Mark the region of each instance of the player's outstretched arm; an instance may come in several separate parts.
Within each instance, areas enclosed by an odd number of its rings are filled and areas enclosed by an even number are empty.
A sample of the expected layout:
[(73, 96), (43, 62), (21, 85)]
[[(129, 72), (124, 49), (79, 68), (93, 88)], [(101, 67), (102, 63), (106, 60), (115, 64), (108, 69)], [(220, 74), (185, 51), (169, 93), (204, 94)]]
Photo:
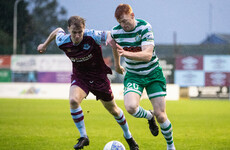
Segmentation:
[(38, 45), (37, 50), (39, 53), (44, 53), (46, 50), (49, 44), (54, 40), (56, 36), (59, 31), (65, 31), (63, 29), (59, 27), (60, 28), (57, 28), (50, 33), (50, 34), (44, 43)]
[(109, 45), (111, 46), (113, 53), (114, 59), (115, 69), (117, 73), (122, 74), (123, 74), (125, 70), (120, 64), (120, 56), (117, 51), (117, 48), (115, 40), (111, 37), (111, 33), (109, 31), (107, 35), (106, 45), (110, 44)]
[(132, 52), (126, 51), (118, 44), (116, 44), (117, 48), (117, 51), (119, 55), (133, 60), (142, 61), (149, 62), (151, 60), (154, 48), (154, 46), (152, 45), (145, 45), (141, 47), (142, 49), (142, 51), (138, 52)]
[(122, 74), (126, 71), (125, 70), (120, 64), (120, 56), (117, 51), (117, 48), (112, 48), (113, 52), (114, 59), (115, 69), (117, 73)]
[(111, 32), (109, 31), (107, 31), (107, 35), (106, 44), (107, 46), (109, 44), (112, 48), (116, 48), (116, 44), (115, 40), (111, 37)]

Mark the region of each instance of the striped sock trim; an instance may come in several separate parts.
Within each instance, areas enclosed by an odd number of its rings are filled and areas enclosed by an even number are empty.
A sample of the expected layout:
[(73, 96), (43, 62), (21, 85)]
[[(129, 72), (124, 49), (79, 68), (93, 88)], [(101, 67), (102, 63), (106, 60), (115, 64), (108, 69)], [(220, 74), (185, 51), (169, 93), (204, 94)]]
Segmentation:
[(118, 117), (114, 117), (119, 125), (120, 125), (123, 131), (125, 138), (130, 139), (132, 136), (129, 130), (128, 123), (127, 124), (126, 119), (122, 110), (120, 108), (120, 115)]
[(147, 116), (147, 111), (145, 110), (140, 106), (136, 109), (138, 110), (133, 114), (132, 115), (137, 118), (146, 118)]
[(76, 108), (78, 109), (70, 109), (71, 115), (74, 122), (80, 133), (80, 136), (83, 137), (87, 137), (87, 135), (84, 122), (84, 117), (83, 112), (81, 108), (81, 107)]
[(114, 117), (119, 124), (121, 125), (125, 125), (126, 124), (126, 120), (124, 116), (123, 112), (120, 108), (120, 115), (118, 117)]
[(168, 145), (174, 144), (173, 143), (173, 132), (171, 123), (168, 119), (162, 124), (160, 124), (161, 129), (161, 133), (162, 133)]
[(78, 107), (80, 108), (74, 109), (69, 110), (71, 111), (72, 120), (73, 119), (75, 123), (77, 123), (83, 120), (84, 118), (83, 112), (81, 108), (82, 107)]
[(115, 118), (117, 122), (121, 125), (127, 124), (126, 123), (126, 118), (125, 120), (124, 115), (123, 115), (119, 118)]

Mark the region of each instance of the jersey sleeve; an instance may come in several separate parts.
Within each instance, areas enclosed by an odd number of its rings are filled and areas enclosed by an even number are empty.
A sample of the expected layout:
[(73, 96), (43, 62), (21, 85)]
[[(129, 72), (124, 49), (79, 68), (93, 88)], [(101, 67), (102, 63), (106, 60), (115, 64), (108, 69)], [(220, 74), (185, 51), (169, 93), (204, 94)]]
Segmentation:
[(142, 45), (141, 43), (142, 47), (144, 45), (154, 45), (152, 46), (156, 45), (154, 43), (154, 37), (151, 25), (148, 23), (147, 22), (146, 28), (145, 26), (144, 30), (142, 30)]
[(69, 42), (69, 35), (64, 32), (65, 31), (60, 30), (60, 32), (59, 30), (56, 36), (56, 43), (58, 47), (65, 43)]
[(91, 36), (95, 41), (98, 45), (101, 45), (106, 43), (107, 35), (107, 31), (101, 31), (90, 29), (92, 30), (85, 29), (84, 35), (85, 34), (87, 36)]

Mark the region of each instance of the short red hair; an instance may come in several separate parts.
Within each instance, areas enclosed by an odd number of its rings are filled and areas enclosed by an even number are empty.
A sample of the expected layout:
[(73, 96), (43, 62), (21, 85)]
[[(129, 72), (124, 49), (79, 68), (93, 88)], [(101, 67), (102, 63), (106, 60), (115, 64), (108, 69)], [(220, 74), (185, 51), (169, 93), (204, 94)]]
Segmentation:
[(122, 15), (125, 14), (131, 14), (133, 12), (131, 6), (127, 4), (122, 4), (118, 5), (118, 6), (115, 11), (115, 17), (118, 21)]

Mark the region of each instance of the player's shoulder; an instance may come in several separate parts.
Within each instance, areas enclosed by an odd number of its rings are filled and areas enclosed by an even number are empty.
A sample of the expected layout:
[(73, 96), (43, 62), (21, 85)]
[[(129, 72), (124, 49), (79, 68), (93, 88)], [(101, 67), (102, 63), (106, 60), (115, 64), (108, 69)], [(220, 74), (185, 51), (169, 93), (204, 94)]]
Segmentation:
[(107, 31), (103, 31), (91, 29), (85, 29), (84, 32), (84, 37), (90, 37), (99, 45), (103, 44), (104, 43), (105, 43), (107, 36)]
[(92, 29), (85, 29), (84, 31), (84, 35), (82, 36), (92, 36), (93, 35), (95, 31)]
[(117, 25), (113, 27), (112, 30), (116, 30), (114, 31), (122, 29), (121, 25)]
[(115, 34), (121, 33), (123, 30), (121, 26), (122, 25), (117, 25), (113, 27), (111, 31), (111, 35), (113, 36)]
[(102, 35), (108, 33), (105, 31), (101, 31), (93, 29), (85, 29), (84, 32), (84, 36), (89, 36), (93, 38), (97, 37), (98, 36), (104, 36)]
[(58, 31), (56, 38), (56, 42), (58, 46), (71, 42), (70, 35), (71, 34), (66, 34), (63, 30), (59, 30), (61, 31)]
[(137, 23), (137, 26), (151, 26), (146, 20), (140, 19), (136, 19)]

